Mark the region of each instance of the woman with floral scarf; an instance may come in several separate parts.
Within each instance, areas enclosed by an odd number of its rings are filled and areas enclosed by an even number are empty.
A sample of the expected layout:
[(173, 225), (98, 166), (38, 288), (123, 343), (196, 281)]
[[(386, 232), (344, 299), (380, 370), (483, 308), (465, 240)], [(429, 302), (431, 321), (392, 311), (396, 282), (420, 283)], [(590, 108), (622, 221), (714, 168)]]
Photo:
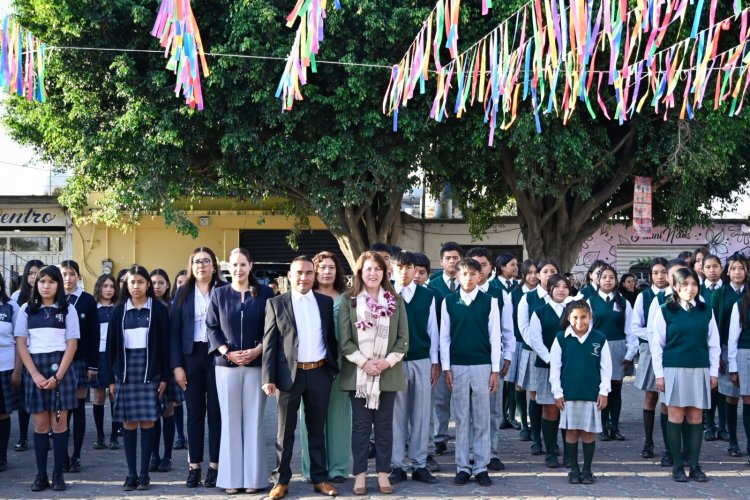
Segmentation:
[(385, 262), (379, 254), (369, 251), (361, 254), (355, 266), (354, 284), (351, 291), (344, 295), (338, 319), (340, 331), (340, 348), (344, 358), (340, 376), (340, 389), (349, 391), (352, 408), (352, 442), (353, 472), (355, 476), (354, 494), (361, 495), (366, 493), (366, 473), (370, 432), (374, 425), (376, 457), (376, 470), (378, 474), (378, 490), (385, 495), (393, 492), (388, 478), (392, 448), (392, 427), (395, 392), (405, 389), (405, 378), (401, 361), (408, 349), (408, 324), (404, 302), (395, 292), (389, 280)]

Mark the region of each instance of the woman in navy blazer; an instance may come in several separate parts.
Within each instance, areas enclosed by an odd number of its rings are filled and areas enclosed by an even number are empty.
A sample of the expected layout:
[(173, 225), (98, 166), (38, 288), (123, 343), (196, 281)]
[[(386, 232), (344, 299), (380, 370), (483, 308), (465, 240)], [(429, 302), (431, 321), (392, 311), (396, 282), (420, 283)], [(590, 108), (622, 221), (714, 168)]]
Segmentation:
[(189, 489), (201, 485), (201, 467), (204, 451), (205, 421), (208, 414), (209, 466), (204, 483), (206, 487), (215, 487), (218, 473), (221, 427), (221, 419), (215, 378), (214, 361), (215, 355), (210, 353), (205, 321), (213, 288), (227, 284), (219, 279), (217, 257), (209, 247), (198, 247), (191, 253), (188, 264), (187, 281), (177, 289), (172, 305), (171, 324), (171, 366), (177, 383), (185, 393), (185, 402), (187, 406), (188, 446), (190, 469), (186, 484)]

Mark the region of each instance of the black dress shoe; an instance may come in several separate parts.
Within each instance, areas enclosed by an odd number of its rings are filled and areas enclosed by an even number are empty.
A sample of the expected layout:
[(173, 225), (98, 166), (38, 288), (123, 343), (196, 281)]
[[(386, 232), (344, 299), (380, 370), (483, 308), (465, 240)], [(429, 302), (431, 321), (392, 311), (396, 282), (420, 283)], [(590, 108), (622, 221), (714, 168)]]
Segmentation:
[(132, 491), (138, 488), (138, 481), (136, 476), (127, 476), (123, 485), (123, 490), (126, 491)]
[(120, 444), (118, 439), (115, 435), (110, 439), (109, 444), (109, 448), (112, 450), (117, 450), (120, 448)]
[(499, 427), (500, 430), (503, 430), (512, 428), (512, 427), (511, 423), (504, 419), (500, 424)]
[(81, 472), (82, 468), (81, 464), (81, 460), (79, 457), (75, 457), (70, 460), (69, 467), (69, 472), (73, 473), (77, 473)]
[(178, 450), (187, 448), (187, 440), (184, 438), (178, 438), (175, 442), (173, 448), (173, 449)]
[(152, 455), (149, 463), (148, 470), (150, 472), (156, 472), (158, 469), (161, 459), (156, 455)]
[(63, 491), (67, 488), (62, 474), (53, 474), (51, 483), (53, 491)]
[(690, 467), (689, 477), (697, 482), (707, 482), (709, 479), (705, 473), (702, 470), (700, 466)]
[(510, 424), (513, 429), (518, 430), (520, 431), (522, 428), (521, 423), (517, 421), (514, 420), (510, 422)]
[(738, 445), (730, 445), (727, 451), (729, 456), (736, 457), (740, 457), (741, 453)]
[(158, 467), (158, 472), (167, 472), (171, 470), (172, 468), (172, 459), (167, 457), (162, 457)]
[(661, 460), (661, 466), (664, 467), (671, 467), (674, 465), (674, 461), (673, 457), (671, 453), (665, 450), (663, 453)]
[(543, 448), (541, 443), (533, 443), (530, 448), (531, 452), (531, 455), (540, 455), (544, 454)]
[(193, 469), (189, 469), (189, 473), (188, 477), (186, 481), (186, 488), (193, 488), (197, 487), (201, 485), (201, 468), (197, 468)]
[(435, 454), (439, 456), (447, 452), (447, 443), (445, 442), (435, 442)]
[(496, 471), (501, 471), (505, 469), (505, 467), (501, 460), (498, 458), (492, 458), (488, 464), (487, 467), (488, 469)]
[(713, 441), (717, 440), (717, 433), (716, 429), (707, 429), (704, 433), (704, 440), (707, 441)]
[(559, 468), (561, 464), (559, 462), (557, 457), (553, 455), (549, 455), (551, 456), (547, 456), (545, 460), (545, 464), (547, 468)]
[(583, 470), (580, 475), (582, 484), (592, 484), (597, 480), (591, 471)]
[(405, 471), (401, 468), (393, 468), (389, 474), (388, 478), (391, 484), (397, 484), (407, 480), (407, 475)]
[(718, 439), (723, 441), (727, 441), (727, 443), (730, 439), (728, 431), (723, 429), (718, 431)]
[(576, 470), (568, 473), (568, 480), (570, 484), (577, 484), (581, 483), (581, 475), (580, 471)]
[(338, 475), (330, 478), (329, 479), (330, 482), (340, 484), (346, 482), (346, 477), (339, 475)]
[(21, 439), (15, 444), (14, 448), (16, 452), (26, 451), (28, 447), (28, 443), (26, 439)]
[(46, 474), (42, 476), (38, 475), (34, 481), (31, 486), (31, 492), (40, 492), (45, 490), (50, 487), (50, 483), (47, 475)]
[(425, 468), (418, 468), (412, 472), (412, 480), (424, 483), (430, 484), (434, 484), (439, 481)]
[(611, 430), (610, 431), (610, 438), (613, 440), (619, 441), (623, 441), (626, 439), (621, 433), (618, 429), (613, 429)]
[(519, 434), (519, 437), (520, 441), (531, 441), (531, 434), (529, 429), (522, 429)]
[(139, 476), (137, 489), (140, 490), (149, 490), (150, 488), (150, 477), (148, 476)]
[(679, 482), (687, 482), (688, 480), (683, 467), (681, 466), (674, 468), (672, 472), (672, 477), (674, 481)]
[(464, 471), (459, 471), (456, 475), (454, 479), (454, 484), (457, 485), (464, 485), (468, 482), (470, 478), (470, 474)]
[(475, 479), (476, 479), (480, 486), (487, 487), (491, 486), (492, 485), (492, 481), (487, 471), (483, 471), (478, 474), (475, 475)]
[(93, 446), (94, 449), (97, 450), (105, 449), (107, 446), (106, 446), (104, 437), (99, 437), (95, 442)]
[(204, 487), (211, 488), (216, 487), (216, 483), (218, 475), (218, 469), (213, 468), (209, 467), (207, 471), (206, 477), (204, 481)]
[(605, 430), (600, 433), (599, 434), (599, 440), (604, 441), (610, 441), (611, 439), (610, 433), (607, 431), (609, 430)]
[(428, 455), (427, 458), (426, 463), (426, 467), (428, 471), (432, 472), (436, 472), (441, 470), (441, 467), (439, 463), (430, 455)]
[(653, 458), (654, 456), (654, 445), (652, 444), (645, 444), (641, 452), (641, 457), (645, 459)]

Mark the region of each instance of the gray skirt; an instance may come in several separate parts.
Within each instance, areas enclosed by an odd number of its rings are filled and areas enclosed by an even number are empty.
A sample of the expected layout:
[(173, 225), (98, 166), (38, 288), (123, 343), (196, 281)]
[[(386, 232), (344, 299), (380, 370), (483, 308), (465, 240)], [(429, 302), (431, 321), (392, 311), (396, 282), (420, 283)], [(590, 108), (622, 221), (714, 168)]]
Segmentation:
[(736, 360), (740, 385), (739, 392), (741, 396), (750, 396), (750, 349), (739, 349)]
[(586, 432), (597, 433), (602, 432), (601, 413), (597, 408), (597, 403), (592, 401), (586, 401), (579, 400), (575, 401), (566, 401), (564, 410), (560, 412), (560, 429), (578, 430)]
[(626, 340), (617, 340), (613, 341), (607, 340), (607, 344), (609, 347), (612, 363), (612, 373), (611, 380), (618, 381), (623, 380), (626, 374), (625, 373), (624, 365), (622, 363), (627, 352)]
[(650, 351), (650, 346), (648, 342), (639, 344), (639, 359), (636, 372), (636, 377), (634, 385), (640, 390), (652, 392), (656, 392), (655, 381), (652, 364), (652, 359)]
[(728, 397), (738, 398), (740, 395), (740, 389), (732, 383), (728, 369), (728, 345), (721, 345), (721, 363), (725, 368), (724, 373), (719, 372), (718, 381), (718, 389), (719, 393)]
[(549, 381), (549, 368), (545, 368), (533, 367), (535, 376), (539, 378), (536, 381), (536, 389), (529, 389), (536, 392), (536, 403), (542, 405), (551, 405), (556, 403), (551, 389), (551, 385)]
[(532, 391), (536, 389), (533, 384), (532, 375), (537, 356), (535, 352), (526, 349), (522, 349), (519, 364), (516, 381), (516, 384), (526, 390)]
[(507, 382), (512, 383), (516, 383), (518, 377), (519, 365), (523, 349), (521, 343), (517, 343), (515, 351), (514, 351), (508, 371), (504, 379), (506, 383)]
[(662, 402), (668, 406), (683, 407), (692, 407), (706, 409), (710, 409), (710, 383), (709, 368), (688, 368), (664, 367), (665, 392)]

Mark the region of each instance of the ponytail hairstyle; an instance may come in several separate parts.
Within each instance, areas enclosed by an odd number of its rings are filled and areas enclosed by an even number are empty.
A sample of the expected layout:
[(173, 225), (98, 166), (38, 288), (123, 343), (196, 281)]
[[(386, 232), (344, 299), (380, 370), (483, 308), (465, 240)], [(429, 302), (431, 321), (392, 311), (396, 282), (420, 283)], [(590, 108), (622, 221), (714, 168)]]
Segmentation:
[(44, 277), (49, 277), (57, 283), (57, 290), (55, 298), (56, 305), (62, 314), (67, 314), (68, 310), (68, 303), (65, 296), (62, 273), (57, 266), (48, 265), (41, 268), (37, 273), (33, 288), (28, 303), (28, 312), (31, 313), (37, 312), (42, 306), (42, 300), (39, 294), (38, 289), (40, 279)]
[[(681, 300), (676, 289), (678, 285), (682, 286), (688, 278), (693, 278), (698, 285), (700, 282), (697, 272), (692, 269), (685, 267), (677, 269), (673, 272), (673, 287), (675, 290), (667, 300), (667, 306), (670, 310), (675, 311), (680, 307)], [(695, 300), (696, 306), (699, 310), (704, 310), (706, 306), (702, 300), (698, 299), (699, 295), (698, 293)]]
[(603, 267), (609, 264), (605, 261), (600, 259), (596, 259), (591, 265), (586, 273), (585, 277), (585, 281), (586, 285), (590, 285), (592, 281), (590, 275), (596, 270)]
[(575, 300), (568, 303), (561, 318), (560, 323), (560, 327), (562, 331), (566, 330), (569, 325), (570, 327), (569, 317), (572, 312), (577, 309), (582, 309), (588, 312), (589, 316), (592, 316), (592, 312), (589, 304), (586, 300), (580, 299), (582, 300)]
[(60, 270), (61, 270), (66, 268), (74, 270), (79, 279), (80, 279), (81, 274), (79, 265), (76, 261), (72, 260), (64, 260), (60, 262), (59, 266)]
[[(253, 298), (258, 297), (259, 288), (259, 284), (251, 268), (248, 274), (248, 284), (250, 293)], [(239, 254), (244, 256), (252, 266), (253, 260), (246, 248), (238, 247), (232, 250), (231, 249), (229, 256)]]
[(23, 272), (23, 276), (20, 285), (19, 294), (17, 302), (19, 306), (20, 306), (28, 302), (30, 298), (33, 286), (28, 283), (28, 276), (32, 268), (36, 268), (38, 270), (44, 267), (44, 263), (41, 260), (33, 259), (26, 262)]
[(131, 297), (128, 287), (127, 282), (130, 276), (140, 275), (147, 283), (146, 298), (155, 298), (152, 285), (151, 287), (150, 275), (147, 269), (137, 264), (133, 264), (130, 268), (127, 269), (125, 277), (126, 281), (124, 286), (121, 288), (118, 303), (126, 303)]
[[(497, 277), (502, 277), (503, 273), (502, 271), (504, 267), (512, 261), (517, 259), (515, 255), (506, 252), (499, 254), (495, 261), (495, 272)], [(512, 279), (516, 279), (516, 276), (513, 276)]]

